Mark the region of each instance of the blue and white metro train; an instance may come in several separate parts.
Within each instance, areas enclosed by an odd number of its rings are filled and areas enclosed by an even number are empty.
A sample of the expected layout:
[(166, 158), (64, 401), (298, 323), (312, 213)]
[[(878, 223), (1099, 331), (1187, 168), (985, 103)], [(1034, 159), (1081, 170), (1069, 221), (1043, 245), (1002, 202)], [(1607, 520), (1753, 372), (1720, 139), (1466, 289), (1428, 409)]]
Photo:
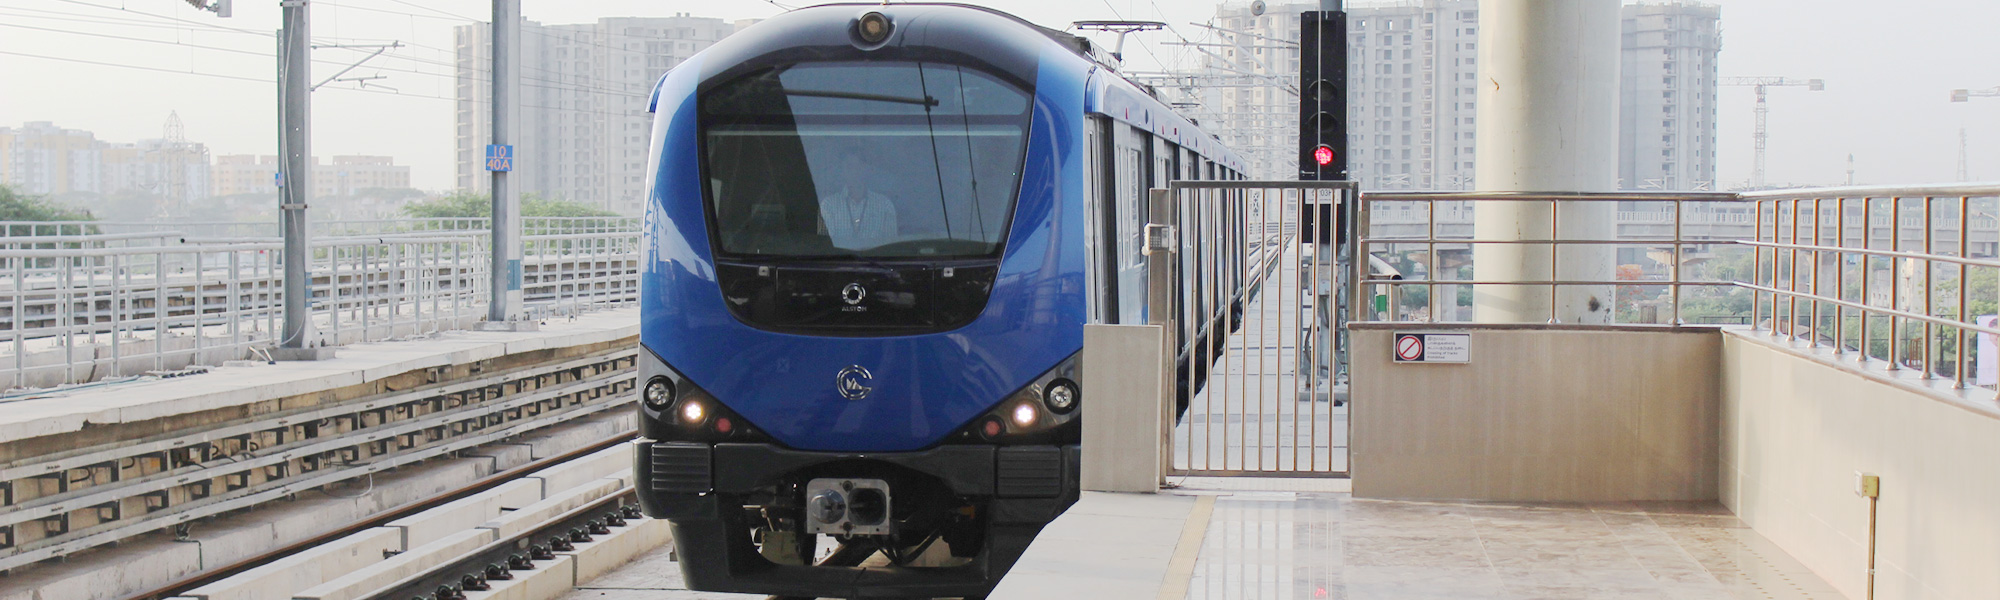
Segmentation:
[[(1236, 179), (1243, 161), (1149, 93), (1100, 64), (1086, 40), (973, 5), (899, 4), (823, 5), (785, 13), (719, 42), (671, 71), (655, 88), (642, 289), (642, 429), (636, 462), (639, 496), (649, 516), (670, 520), (687, 585), (698, 590), (841, 597), (986, 596), (1040, 530), (1077, 499), (1083, 325), (1144, 322), (1143, 194), (1173, 179)], [(1193, 306), (1212, 324), (1230, 306)], [(820, 539), (838, 548), (817, 559)]]

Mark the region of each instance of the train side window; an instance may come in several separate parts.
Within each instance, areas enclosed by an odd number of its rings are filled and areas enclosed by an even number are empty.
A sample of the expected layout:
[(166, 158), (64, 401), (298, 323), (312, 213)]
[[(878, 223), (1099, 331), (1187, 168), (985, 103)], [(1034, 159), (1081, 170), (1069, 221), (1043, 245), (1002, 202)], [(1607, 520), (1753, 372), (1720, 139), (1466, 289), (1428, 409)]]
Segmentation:
[(1142, 150), (1138, 148), (1130, 148), (1126, 151), (1125, 170), (1125, 180), (1129, 182), (1126, 196), (1121, 202), (1133, 226), (1128, 236), (1126, 245), (1129, 251), (1130, 261), (1129, 266), (1143, 266), (1144, 260), (1142, 253), (1145, 218), (1144, 201), (1147, 184), (1143, 171), (1145, 160)]

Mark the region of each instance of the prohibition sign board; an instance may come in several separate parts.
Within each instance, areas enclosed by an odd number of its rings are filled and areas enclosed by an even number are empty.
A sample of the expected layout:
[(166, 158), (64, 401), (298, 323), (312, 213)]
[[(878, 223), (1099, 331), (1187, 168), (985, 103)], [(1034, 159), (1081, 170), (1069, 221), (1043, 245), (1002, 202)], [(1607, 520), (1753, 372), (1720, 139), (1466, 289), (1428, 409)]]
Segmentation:
[(1462, 364), (1470, 362), (1471, 349), (1470, 334), (1462, 332), (1442, 333), (1426, 333), (1396, 332), (1393, 336), (1392, 358), (1394, 363), (1441, 363)]
[(1396, 336), (1395, 349), (1395, 357), (1397, 361), (1420, 361), (1424, 353), (1422, 336), (1415, 334), (1403, 334)]

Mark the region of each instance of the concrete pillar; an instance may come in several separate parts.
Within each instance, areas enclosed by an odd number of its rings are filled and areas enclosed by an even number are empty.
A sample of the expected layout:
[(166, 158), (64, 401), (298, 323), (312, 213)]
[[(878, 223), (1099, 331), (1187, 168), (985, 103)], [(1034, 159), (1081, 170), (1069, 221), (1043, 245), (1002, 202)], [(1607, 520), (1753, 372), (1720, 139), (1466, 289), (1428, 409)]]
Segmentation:
[[(1619, 0), (1484, 0), (1480, 1), (1476, 129), (1476, 183), (1479, 190), (1493, 192), (1595, 192), (1616, 189), (1620, 34)], [(1611, 239), (1615, 234), (1616, 205), (1612, 203), (1559, 202), (1554, 209), (1542, 202), (1481, 202), (1475, 206), (1475, 236), (1480, 239)], [(1474, 298), (1476, 320), (1486, 322), (1610, 323), (1616, 314), (1612, 286), (1565, 286), (1553, 293), (1544, 286), (1477, 286)], [(1615, 250), (1609, 246), (1569, 246), (1553, 256), (1548, 245), (1478, 245), (1473, 248), (1476, 280), (1612, 280)]]

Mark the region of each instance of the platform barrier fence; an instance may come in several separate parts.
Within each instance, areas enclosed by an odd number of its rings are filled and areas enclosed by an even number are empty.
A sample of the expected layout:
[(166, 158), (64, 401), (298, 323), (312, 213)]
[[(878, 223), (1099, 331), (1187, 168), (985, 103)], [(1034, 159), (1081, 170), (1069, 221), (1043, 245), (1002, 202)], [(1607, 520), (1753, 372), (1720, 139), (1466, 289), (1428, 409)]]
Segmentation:
[(1755, 206), (1755, 238), (1740, 242), (1755, 254), (1755, 276), (1738, 284), (1754, 293), (1750, 321), (1771, 335), (1830, 349), (1832, 353), (1891, 371), (1914, 371), (1925, 380), (1943, 380), (1955, 388), (1994, 388), (2000, 366), (2000, 326), (1999, 253), (2000, 183), (1779, 190), (1744, 194), (1743, 199)]
[[(34, 390), (152, 374), (170, 374), (190, 367), (264, 357), (259, 351), (275, 344), (283, 323), (283, 240), (267, 236), (197, 235), (167, 229), (102, 233), (118, 224), (45, 224), (38, 227), (0, 222), (0, 230), (21, 235), (0, 236), (0, 326), (5, 336), (0, 356), (0, 382), (18, 396)], [(490, 256), (485, 219), (412, 219), (319, 225), (324, 232), (372, 232), (322, 236), (310, 239), (309, 307), (315, 345), (337, 345), (421, 336), (470, 327), (485, 317)], [(622, 217), (528, 218), (524, 238), (523, 283), (527, 316), (534, 320), (635, 301), (640, 268), (637, 219)]]
[(1165, 190), (1154, 190), (1145, 242), (1149, 277), (1147, 322), (1165, 327), (1170, 345), (1179, 419), (1172, 430), (1170, 475), (1238, 475), (1339, 476), (1345, 473), (1345, 410), (1337, 400), (1336, 385), (1341, 379), (1337, 337), (1342, 325), (1342, 291), (1335, 283), (1348, 255), (1339, 241), (1339, 211), (1349, 206), (1355, 188), (1351, 182), (1176, 181)]

